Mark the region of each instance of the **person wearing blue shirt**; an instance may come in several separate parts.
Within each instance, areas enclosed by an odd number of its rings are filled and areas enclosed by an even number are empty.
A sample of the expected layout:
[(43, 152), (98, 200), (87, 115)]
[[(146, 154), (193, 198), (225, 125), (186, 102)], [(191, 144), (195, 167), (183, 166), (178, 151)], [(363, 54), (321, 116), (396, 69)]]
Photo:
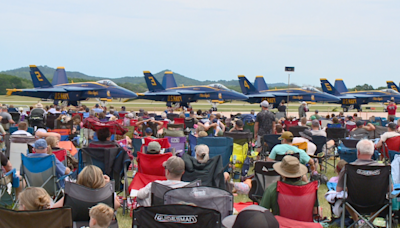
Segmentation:
[(104, 110), (98, 105), (100, 104), (96, 104), (94, 108), (92, 110), (96, 113), (102, 113)]

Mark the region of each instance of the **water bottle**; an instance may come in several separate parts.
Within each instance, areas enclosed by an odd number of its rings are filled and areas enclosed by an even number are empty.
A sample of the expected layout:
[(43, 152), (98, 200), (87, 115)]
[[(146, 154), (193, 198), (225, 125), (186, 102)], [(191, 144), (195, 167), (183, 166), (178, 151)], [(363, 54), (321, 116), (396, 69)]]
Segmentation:
[(233, 157), (233, 164), (237, 163), (236, 162), (236, 160), (237, 158), (235, 154)]

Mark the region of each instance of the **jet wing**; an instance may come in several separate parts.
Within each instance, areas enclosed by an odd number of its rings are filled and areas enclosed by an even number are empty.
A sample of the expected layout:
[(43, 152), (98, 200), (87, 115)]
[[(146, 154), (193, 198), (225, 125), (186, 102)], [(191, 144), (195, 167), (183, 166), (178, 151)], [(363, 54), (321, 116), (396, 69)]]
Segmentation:
[(65, 87), (62, 89), (66, 89), (64, 90), (72, 92), (87, 91), (95, 91), (104, 90), (104, 88), (101, 89), (88, 87)]
[(269, 93), (260, 93), (258, 94), (250, 94), (246, 95), (247, 97), (252, 98), (259, 98), (272, 97), (270, 98), (276, 97), (275, 94)]

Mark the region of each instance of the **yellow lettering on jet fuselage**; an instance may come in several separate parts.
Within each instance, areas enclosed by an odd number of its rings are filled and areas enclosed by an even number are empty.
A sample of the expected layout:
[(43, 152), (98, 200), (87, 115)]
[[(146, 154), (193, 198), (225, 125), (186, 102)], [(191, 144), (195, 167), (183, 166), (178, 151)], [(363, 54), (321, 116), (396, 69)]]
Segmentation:
[(168, 94), (168, 98), (167, 101), (170, 102), (181, 102), (182, 101), (182, 97), (181, 96), (169, 95)]
[(69, 94), (67, 93), (55, 93), (54, 99), (57, 100), (68, 100), (69, 98)]
[(332, 91), (332, 89), (330, 83), (325, 83), (325, 86), (328, 91)]
[(43, 79), (41, 75), (38, 71), (35, 71), (35, 74), (38, 80), (39, 81), (43, 81)]
[(357, 99), (343, 99), (342, 104), (347, 104), (352, 105), (357, 104)]
[(156, 86), (157, 85), (155, 81), (154, 77), (150, 76), (151, 77), (148, 77), (151, 82), (151, 85)]
[(210, 96), (210, 94), (199, 94), (200, 97), (205, 98), (209, 98)]
[(383, 101), (383, 98), (381, 97), (373, 97), (373, 100), (376, 101)]
[(267, 101), (269, 102), (267, 103), (276, 103), (276, 98), (262, 98), (262, 101), (266, 100)]
[(88, 95), (98, 96), (99, 92), (98, 94), (98, 91), (88, 91)]
[(292, 99), (299, 100), (303, 100), (303, 96), (292, 96)]
[(248, 85), (247, 81), (244, 81), (244, 86), (249, 89), (250, 89), (249, 85)]

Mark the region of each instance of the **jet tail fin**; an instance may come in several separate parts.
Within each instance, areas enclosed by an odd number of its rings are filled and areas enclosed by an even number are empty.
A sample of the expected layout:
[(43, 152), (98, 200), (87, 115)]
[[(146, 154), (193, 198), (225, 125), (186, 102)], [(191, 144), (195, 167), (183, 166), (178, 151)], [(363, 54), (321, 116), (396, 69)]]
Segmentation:
[(238, 75), (239, 81), (240, 86), (243, 94), (247, 95), (248, 94), (258, 94), (259, 92), (247, 78), (243, 75)]
[(254, 87), (259, 91), (267, 90), (269, 89), (263, 77), (264, 76), (256, 76), (254, 84)]
[(398, 92), (400, 91), (399, 87), (392, 81), (387, 81), (387, 87), (388, 89), (392, 89)]
[(169, 88), (176, 87), (177, 87), (177, 84), (174, 77), (173, 72), (169, 71), (166, 71), (164, 74), (163, 79), (162, 86), (167, 89)]
[(326, 79), (324, 78), (322, 78), (320, 79), (321, 85), (323, 92), (325, 92), (329, 94), (337, 96), (341, 94), (336, 90), (336, 88), (332, 86), (330, 82)]
[(150, 72), (151, 71), (143, 71), (146, 83), (148, 88), (150, 92), (164, 91), (165, 89), (159, 82)]
[(65, 69), (64, 67), (57, 67), (57, 68), (53, 76), (52, 85), (55, 86), (55, 85), (68, 83), (68, 80)]
[(35, 89), (36, 88), (49, 88), (53, 87), (51, 83), (48, 80), (38, 68), (36, 65), (30, 65), (30, 72), (32, 80)]
[(348, 90), (343, 80), (341, 79), (337, 79), (335, 80), (335, 84), (334, 86), (339, 93), (348, 92)]

